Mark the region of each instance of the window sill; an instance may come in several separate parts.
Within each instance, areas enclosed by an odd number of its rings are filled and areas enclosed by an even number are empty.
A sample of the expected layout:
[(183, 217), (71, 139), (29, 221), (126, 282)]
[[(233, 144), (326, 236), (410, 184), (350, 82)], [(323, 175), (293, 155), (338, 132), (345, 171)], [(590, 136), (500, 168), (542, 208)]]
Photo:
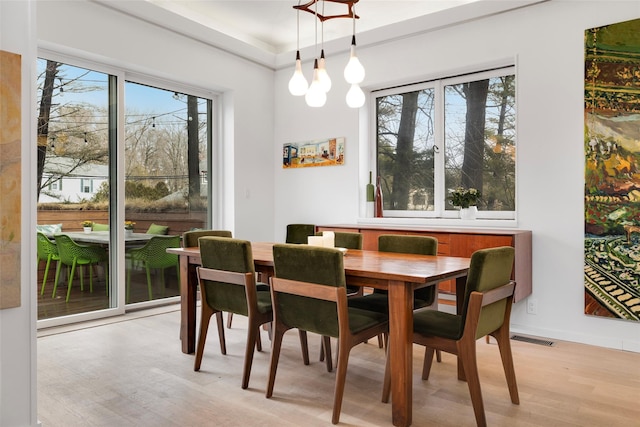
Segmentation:
[(410, 226), (419, 229), (420, 227), (429, 228), (471, 228), (475, 229), (480, 228), (517, 228), (518, 224), (516, 219), (486, 219), (464, 220), (456, 218), (413, 218), (388, 217), (384, 218), (357, 218), (357, 224), (377, 225), (388, 227), (403, 227)]

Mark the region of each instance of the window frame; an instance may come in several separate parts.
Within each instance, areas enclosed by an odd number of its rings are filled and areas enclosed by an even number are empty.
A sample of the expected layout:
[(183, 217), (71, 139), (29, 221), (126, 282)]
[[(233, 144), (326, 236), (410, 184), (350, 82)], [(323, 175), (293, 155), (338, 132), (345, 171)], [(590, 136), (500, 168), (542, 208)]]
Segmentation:
[(416, 219), (434, 220), (445, 219), (459, 219), (459, 211), (446, 209), (445, 178), (445, 99), (444, 94), (446, 86), (509, 75), (515, 75), (515, 107), (516, 111), (515, 130), (516, 149), (514, 174), (515, 210), (511, 211), (478, 211), (477, 219), (496, 220), (515, 220), (517, 216), (517, 185), (518, 178), (517, 143), (518, 139), (517, 122), (518, 100), (517, 92), (518, 82), (516, 65), (512, 63), (471, 72), (437, 78), (432, 78), (428, 80), (372, 90), (370, 98), (369, 130), (371, 136), (368, 143), (369, 147), (369, 168), (378, 176), (377, 104), (378, 98), (386, 96), (395, 95), (432, 88), (434, 89), (434, 120), (436, 124), (434, 130), (434, 146), (437, 147), (434, 157), (434, 207), (432, 211), (422, 210), (383, 210), (383, 217), (402, 221)]

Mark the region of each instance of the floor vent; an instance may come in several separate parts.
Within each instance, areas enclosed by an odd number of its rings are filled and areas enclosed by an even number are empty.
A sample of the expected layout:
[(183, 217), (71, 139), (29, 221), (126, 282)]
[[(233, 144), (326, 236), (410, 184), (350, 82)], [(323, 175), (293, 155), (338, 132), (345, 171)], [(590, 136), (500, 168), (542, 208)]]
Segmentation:
[(518, 335), (512, 335), (511, 338), (513, 340), (525, 342), (535, 344), (546, 346), (553, 346), (556, 344), (552, 341), (543, 339), (527, 337)]

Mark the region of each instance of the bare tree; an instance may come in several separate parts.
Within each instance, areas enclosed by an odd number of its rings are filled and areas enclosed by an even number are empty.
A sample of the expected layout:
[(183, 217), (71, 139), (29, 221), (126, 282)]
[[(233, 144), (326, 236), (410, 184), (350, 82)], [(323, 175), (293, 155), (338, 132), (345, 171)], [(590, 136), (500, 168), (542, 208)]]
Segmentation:
[(483, 189), (483, 166), (485, 139), (485, 122), (486, 106), (489, 84), (489, 80), (480, 80), (463, 84), (463, 92), (466, 99), (466, 117), (464, 151), (464, 158), (461, 171), (462, 172), (461, 181), (463, 187)]

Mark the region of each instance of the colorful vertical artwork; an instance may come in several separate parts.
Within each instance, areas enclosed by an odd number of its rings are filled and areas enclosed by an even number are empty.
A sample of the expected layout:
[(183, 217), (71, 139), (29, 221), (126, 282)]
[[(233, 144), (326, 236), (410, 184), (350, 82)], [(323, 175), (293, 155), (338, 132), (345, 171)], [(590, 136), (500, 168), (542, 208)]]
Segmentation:
[(344, 153), (345, 137), (333, 138), (325, 140), (314, 141), (299, 143), (288, 143), (283, 145), (283, 168), (294, 168), (324, 166), (344, 165)]
[(16, 307), (20, 306), (20, 292), (21, 288), (20, 277), (21, 203), (21, 61), (20, 55), (0, 50), (0, 309)]
[(586, 314), (639, 321), (640, 317), (640, 19), (586, 30), (585, 35), (585, 132), (584, 136), (585, 166), (585, 257), (584, 273)]

